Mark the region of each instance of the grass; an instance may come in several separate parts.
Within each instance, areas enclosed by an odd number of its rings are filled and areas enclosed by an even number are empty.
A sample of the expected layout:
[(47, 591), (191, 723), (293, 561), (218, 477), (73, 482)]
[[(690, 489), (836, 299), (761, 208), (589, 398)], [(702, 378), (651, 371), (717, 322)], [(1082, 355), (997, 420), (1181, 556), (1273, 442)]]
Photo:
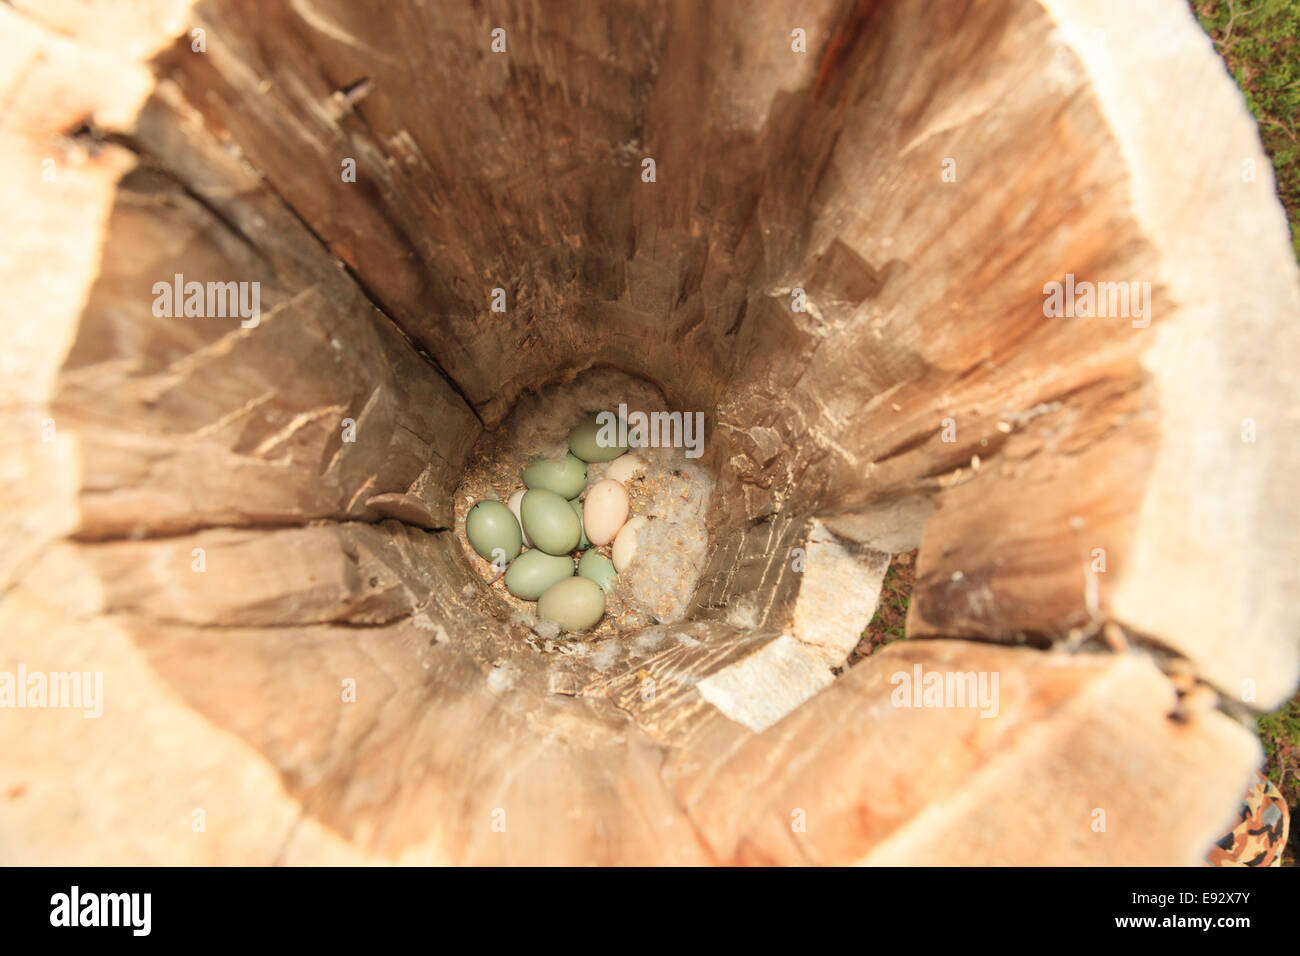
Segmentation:
[[(1295, 255), (1300, 262), (1300, 132), (1296, 129), (1300, 111), (1300, 0), (1192, 0), (1192, 8), (1246, 99), (1249, 109), (1259, 123), (1262, 142), (1275, 170), (1279, 198), (1287, 212)], [(1283, 865), (1295, 865), (1300, 848), (1300, 692), (1280, 710), (1259, 719), (1256, 731), (1267, 755), (1265, 774), (1278, 786), (1291, 810), (1292, 826)]]
[(1279, 788), (1291, 811), (1291, 832), (1283, 856), (1283, 866), (1294, 866), (1300, 853), (1300, 694), (1296, 694), (1281, 710), (1259, 718), (1256, 730), (1266, 753), (1265, 775)]
[[(877, 608), (871, 621), (860, 637), (860, 641), (848, 658), (845, 667), (851, 667), (880, 648), (904, 638), (906, 618), (914, 583), (917, 551), (915, 550), (894, 555), (884, 578)], [(838, 674), (843, 669), (835, 669)]]

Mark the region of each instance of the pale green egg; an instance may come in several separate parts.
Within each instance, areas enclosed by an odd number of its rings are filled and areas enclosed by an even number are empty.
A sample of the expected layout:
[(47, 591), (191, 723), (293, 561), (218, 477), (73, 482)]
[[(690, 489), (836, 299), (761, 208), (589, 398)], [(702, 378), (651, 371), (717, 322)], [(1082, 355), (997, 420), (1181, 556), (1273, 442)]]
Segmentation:
[(588, 416), (571, 431), (568, 437), (569, 448), (575, 456), (586, 462), (605, 462), (613, 460), (627, 451), (627, 444), (618, 444), (617, 420), (606, 426), (597, 423), (596, 413)]
[(488, 500), (476, 503), (466, 515), (466, 534), (472, 547), (485, 560), (508, 562), (514, 560), (520, 553), (522, 546), (522, 535), (520, 524), (506, 505), (498, 501)]
[(605, 608), (605, 594), (596, 583), (584, 577), (572, 577), (555, 583), (541, 595), (536, 609), (540, 618), (557, 624), (565, 630), (578, 631), (592, 627), (601, 619)]
[(576, 548), (581, 537), (581, 521), (567, 500), (557, 493), (543, 489), (531, 489), (524, 494), (520, 506), (524, 528), (535, 547), (552, 555), (567, 554)]
[(594, 582), (605, 592), (612, 592), (617, 574), (612, 561), (596, 550), (592, 549), (584, 552), (579, 560), (577, 570), (578, 575)]
[(567, 499), (573, 498), (580, 494), (586, 482), (587, 474), (587, 464), (571, 454), (562, 458), (541, 460), (534, 462), (523, 471), (522, 476), (525, 485), (530, 489), (542, 489), (552, 491)]
[(586, 550), (591, 544), (586, 535), (585, 528), (582, 523), (583, 504), (576, 497), (568, 501), (579, 518), (581, 530), (580, 531), (580, 540), (577, 548)]
[(574, 575), (574, 562), (569, 555), (555, 556), (535, 548), (522, 554), (511, 563), (504, 576), (504, 583), (510, 594), (525, 600), (536, 600), (555, 583)]

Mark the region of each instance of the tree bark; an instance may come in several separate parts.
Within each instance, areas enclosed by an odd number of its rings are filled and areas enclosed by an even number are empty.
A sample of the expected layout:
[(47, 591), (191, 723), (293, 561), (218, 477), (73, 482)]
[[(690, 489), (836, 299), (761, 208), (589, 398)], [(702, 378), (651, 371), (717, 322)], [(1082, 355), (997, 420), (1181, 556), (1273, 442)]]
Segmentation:
[[(0, 247), (11, 320), (0, 412), (11, 440), (0, 447), (0, 652), (29, 671), (103, 673), (103, 716), (29, 707), (0, 714), (0, 854), (13, 863), (1196, 863), (1227, 824), (1260, 754), (1243, 716), (1285, 700), (1300, 673), (1292, 374), (1300, 355), (1300, 284), (1266, 158), (1244, 104), (1182, 1), (1040, 0), (788, 3), (429, 4), (403, 0), (372, 9), (344, 0), (135, 0), (106, 19), (89, 3), (0, 6), (0, 187), (9, 216)], [(495, 600), (457, 543), (451, 498), (470, 448), (522, 395), (600, 364), (656, 383), (674, 407), (708, 414), (710, 558), (686, 621), (591, 644), (539, 642)], [(834, 677), (872, 615), (889, 552), (921, 546), (907, 638)], [(261, 319), (158, 317), (151, 290), (175, 277), (260, 283)], [(1045, 316), (1045, 284), (1150, 283), (1146, 317)], [(997, 675), (997, 710), (909, 705), (898, 684), (920, 673)]]

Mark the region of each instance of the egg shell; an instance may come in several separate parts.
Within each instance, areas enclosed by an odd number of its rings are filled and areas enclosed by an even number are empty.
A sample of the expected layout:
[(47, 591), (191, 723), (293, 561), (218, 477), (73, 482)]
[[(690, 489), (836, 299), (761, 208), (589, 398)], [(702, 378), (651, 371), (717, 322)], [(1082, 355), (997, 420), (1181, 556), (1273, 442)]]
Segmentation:
[(634, 453), (629, 452), (613, 460), (607, 467), (604, 477), (616, 480), (626, 484), (633, 479), (646, 476), (646, 466), (643, 460)]
[(565, 630), (576, 631), (585, 630), (597, 624), (605, 611), (605, 592), (594, 582), (585, 577), (570, 577), (553, 585), (542, 594), (538, 601), (537, 610), (539, 618), (555, 623)]
[(588, 538), (594, 545), (601, 546), (611, 543), (627, 520), (630, 507), (629, 495), (621, 482), (607, 478), (595, 483), (587, 492), (583, 509), (583, 523)]
[[(509, 562), (518, 556), (522, 547), (522, 531), (519, 523), (507, 506), (499, 501), (487, 500), (476, 503), (466, 515), (466, 534), (472, 547), (482, 557), (492, 562), (498, 558)], [(493, 555), (498, 548), (503, 554)]]
[(600, 586), (603, 591), (608, 592), (612, 591), (617, 573), (612, 562), (600, 552), (593, 549), (584, 552), (579, 560), (577, 570), (578, 575), (593, 581)]
[[(584, 550), (592, 546), (588, 538), (585, 531), (585, 525), (580, 529), (580, 538), (578, 548)], [(583, 507), (582, 503), (577, 497), (569, 500), (571, 506), (579, 518), (581, 525)]]
[(582, 528), (580, 519), (568, 501), (555, 492), (543, 489), (530, 489), (523, 496), (520, 507), (524, 526), (535, 547), (552, 555), (566, 554), (574, 550), (580, 541)]
[(525, 600), (536, 600), (554, 584), (574, 575), (574, 563), (571, 557), (550, 555), (539, 549), (533, 549), (520, 555), (511, 563), (504, 576), (504, 583), (510, 594)]
[[(613, 460), (627, 451), (627, 444), (617, 444), (617, 422), (616, 417), (611, 425), (603, 425), (597, 421), (597, 413), (588, 416), (573, 429), (568, 436), (568, 444), (573, 455), (586, 462), (604, 462)], [(602, 433), (607, 442), (602, 443)]]
[(522, 518), (520, 510), (520, 504), (527, 489), (519, 489), (513, 493), (507, 501), (507, 505), (516, 518), (520, 525), (523, 545), (531, 548), (533, 545), (527, 534), (522, 528)]
[(523, 480), (528, 489), (542, 489), (552, 491), (567, 499), (573, 498), (580, 494), (586, 483), (587, 475), (587, 464), (573, 455), (567, 455), (562, 458), (546, 459), (533, 462), (522, 473)]
[(646, 517), (636, 516), (627, 521), (620, 530), (614, 541), (612, 549), (612, 561), (617, 572), (621, 573), (628, 567), (635, 557), (637, 546), (637, 533), (648, 524)]

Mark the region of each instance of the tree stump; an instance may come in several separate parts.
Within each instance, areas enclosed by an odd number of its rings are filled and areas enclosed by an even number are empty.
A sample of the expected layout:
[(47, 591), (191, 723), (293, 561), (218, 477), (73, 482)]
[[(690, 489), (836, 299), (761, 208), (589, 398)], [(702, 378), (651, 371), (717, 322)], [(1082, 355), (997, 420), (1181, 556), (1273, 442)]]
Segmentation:
[[(102, 712), (17, 705), (1, 713), (0, 852), (8, 863), (699, 863), (1192, 864), (1227, 826), (1260, 754), (1244, 717), (1285, 700), (1299, 672), (1293, 369), (1300, 364), (1300, 285), (1268, 164), (1242, 100), (1182, 1), (1030, 0), (790, 3), (356, 4), (340, 0), (148, 0), (102, 7), (72, 0), (18, 0), (1, 8), (6, 322), (0, 632), (4, 671), (102, 673)], [(603, 365), (651, 380), (675, 408), (708, 413), (705, 462), (714, 478), (708, 563), (686, 622), (612, 638), (601, 651), (531, 642), (470, 567), (455, 537), (450, 497), (472, 444), (525, 393)], [(920, 546), (906, 639), (834, 677), (872, 614), (888, 553)], [(156, 284), (259, 282), (259, 320), (158, 314)], [(916, 675), (997, 675), (997, 714), (899, 697), (900, 682)], [(1047, 314), (1048, 286), (1149, 282), (1142, 309)]]

